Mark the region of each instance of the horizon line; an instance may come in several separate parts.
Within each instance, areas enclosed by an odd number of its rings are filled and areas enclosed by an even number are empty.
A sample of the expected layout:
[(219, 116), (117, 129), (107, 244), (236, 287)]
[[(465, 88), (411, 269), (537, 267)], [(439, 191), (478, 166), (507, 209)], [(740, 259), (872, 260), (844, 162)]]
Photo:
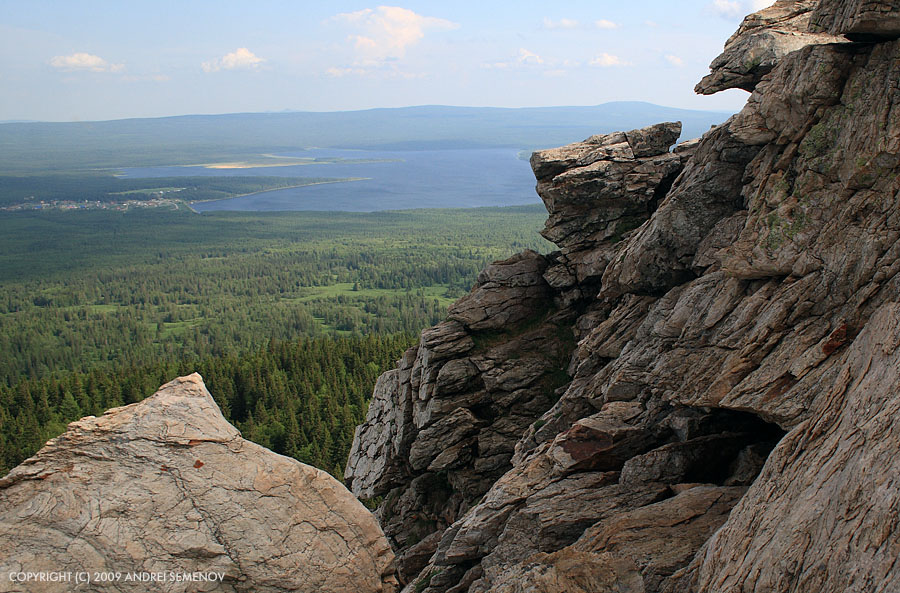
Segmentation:
[(326, 111), (294, 109), (286, 109), (275, 111), (252, 111), (209, 113), (192, 113), (152, 116), (139, 116), (108, 119), (86, 120), (38, 120), (18, 119), (0, 120), (0, 125), (31, 124), (74, 124), (105, 123), (138, 120), (167, 119), (194, 117), (217, 117), (243, 115), (277, 115), (300, 114), (332, 114), (429, 108), (476, 109), (506, 111), (550, 109), (574, 109), (597, 108), (605, 106), (620, 104), (641, 104), (671, 110), (704, 113), (731, 114), (737, 112), (728, 110), (714, 109), (707, 110), (667, 106), (641, 100), (618, 100), (589, 105), (555, 105), (533, 106), (505, 107), (484, 105), (480, 106), (466, 105), (426, 104), (393, 107), (375, 107)]

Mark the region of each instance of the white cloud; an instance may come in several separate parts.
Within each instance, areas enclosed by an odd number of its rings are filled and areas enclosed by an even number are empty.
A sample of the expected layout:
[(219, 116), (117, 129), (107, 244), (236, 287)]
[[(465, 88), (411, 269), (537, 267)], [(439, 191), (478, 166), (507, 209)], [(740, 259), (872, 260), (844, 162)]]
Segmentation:
[(222, 70), (249, 69), (255, 69), (266, 60), (257, 56), (246, 48), (239, 48), (227, 54), (220, 58), (201, 63), (202, 70), (207, 73)]
[(538, 64), (536, 65), (544, 64), (544, 59), (540, 56), (524, 48), (519, 48), (519, 54), (517, 60), (518, 64)]
[(572, 19), (562, 18), (555, 21), (548, 18), (543, 18), (543, 28), (551, 30), (558, 30), (575, 29), (579, 27), (579, 21)]
[(621, 26), (614, 22), (603, 19), (595, 21), (595, 26), (600, 29), (610, 30), (619, 28)]
[(684, 60), (677, 56), (669, 54), (665, 56), (665, 59), (671, 64), (677, 67), (680, 67), (684, 65)]
[(746, 11), (742, 3), (736, 0), (713, 0), (711, 7), (714, 12), (723, 17), (730, 18), (745, 16), (744, 15)]
[(603, 53), (589, 61), (592, 66), (606, 67), (624, 66), (629, 64), (617, 56), (607, 53)]
[(119, 72), (124, 70), (124, 64), (110, 64), (101, 57), (83, 52), (77, 52), (67, 56), (55, 56), (50, 61), (50, 65), (56, 68), (67, 71), (86, 70), (96, 72)]
[(420, 15), (408, 9), (392, 6), (380, 6), (374, 9), (365, 9), (350, 13), (342, 13), (333, 18), (359, 31), (347, 37), (353, 43), (358, 55), (358, 65), (372, 65), (404, 57), (408, 48), (416, 44), (424, 38), (427, 31), (447, 31), (459, 28), (458, 24), (444, 19)]
[(764, 9), (774, 4), (775, 0), (713, 0), (709, 7), (712, 11), (722, 17), (730, 19), (741, 18), (748, 14)]

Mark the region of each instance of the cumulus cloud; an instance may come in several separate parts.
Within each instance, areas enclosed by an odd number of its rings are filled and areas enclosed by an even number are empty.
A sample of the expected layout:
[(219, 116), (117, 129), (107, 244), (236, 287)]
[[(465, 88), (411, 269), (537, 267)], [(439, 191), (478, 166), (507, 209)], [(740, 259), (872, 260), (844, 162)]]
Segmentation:
[(579, 21), (572, 19), (562, 18), (558, 20), (553, 20), (549, 18), (543, 18), (543, 28), (550, 30), (558, 30), (575, 29), (579, 27)]
[(50, 65), (61, 70), (72, 71), (115, 72), (121, 72), (124, 68), (124, 64), (111, 64), (101, 57), (91, 54), (83, 52), (77, 52), (67, 56), (54, 56), (50, 61)]
[(409, 9), (393, 6), (380, 6), (374, 9), (365, 9), (350, 13), (342, 13), (333, 18), (358, 31), (347, 38), (353, 43), (358, 55), (357, 65), (375, 65), (390, 60), (402, 59), (406, 54), (407, 49), (421, 41), (428, 31), (447, 31), (459, 28), (458, 24), (444, 19), (420, 15)]
[(730, 19), (742, 18), (746, 15), (763, 9), (774, 4), (774, 0), (714, 0), (709, 6), (712, 11), (722, 17)]
[(624, 66), (628, 64), (619, 57), (608, 53), (603, 53), (589, 61), (592, 66), (606, 67)]
[(536, 65), (544, 64), (544, 59), (540, 56), (524, 48), (519, 48), (519, 54), (517, 60), (518, 64), (538, 64)]
[(684, 65), (684, 60), (677, 56), (669, 54), (665, 56), (665, 59), (671, 64), (677, 67), (680, 67)]
[(250, 69), (258, 68), (265, 60), (257, 56), (247, 48), (239, 48), (217, 59), (201, 63), (201, 66), (204, 72), (215, 72), (221, 70)]
[(735, 0), (713, 0), (711, 7), (713, 11), (721, 16), (728, 18), (731, 18), (743, 16), (745, 12), (742, 2)]
[(595, 26), (600, 29), (610, 30), (619, 28), (620, 25), (612, 21), (604, 19), (599, 20), (595, 21)]

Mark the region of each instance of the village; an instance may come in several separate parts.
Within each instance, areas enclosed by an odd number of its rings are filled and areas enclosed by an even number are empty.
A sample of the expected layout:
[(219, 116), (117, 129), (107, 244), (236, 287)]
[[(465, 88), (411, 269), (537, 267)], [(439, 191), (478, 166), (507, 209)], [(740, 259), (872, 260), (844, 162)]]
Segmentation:
[(34, 201), (28, 200), (21, 203), (0, 207), (0, 211), (10, 212), (15, 211), (50, 210), (60, 210), (64, 211), (79, 210), (109, 210), (126, 211), (136, 208), (165, 208), (175, 210), (186, 205), (185, 201), (160, 197), (143, 200), (99, 201), (47, 200)]

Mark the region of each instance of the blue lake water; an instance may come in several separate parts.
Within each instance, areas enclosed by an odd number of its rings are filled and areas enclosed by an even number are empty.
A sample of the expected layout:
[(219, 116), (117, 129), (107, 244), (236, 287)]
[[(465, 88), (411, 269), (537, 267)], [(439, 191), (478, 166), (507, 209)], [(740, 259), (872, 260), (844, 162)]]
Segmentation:
[(124, 169), (125, 177), (212, 176), (255, 176), (368, 178), (363, 180), (275, 190), (233, 199), (196, 203), (192, 206), (200, 212), (222, 210), (259, 211), (298, 210), (369, 211), (423, 208), (459, 208), (520, 205), (541, 202), (535, 191), (535, 180), (528, 162), (518, 158), (518, 151), (513, 149), (473, 149), (418, 151), (379, 151), (316, 149), (287, 155), (311, 158), (378, 159), (382, 162), (315, 164), (239, 169), (209, 169), (201, 167), (157, 167)]

